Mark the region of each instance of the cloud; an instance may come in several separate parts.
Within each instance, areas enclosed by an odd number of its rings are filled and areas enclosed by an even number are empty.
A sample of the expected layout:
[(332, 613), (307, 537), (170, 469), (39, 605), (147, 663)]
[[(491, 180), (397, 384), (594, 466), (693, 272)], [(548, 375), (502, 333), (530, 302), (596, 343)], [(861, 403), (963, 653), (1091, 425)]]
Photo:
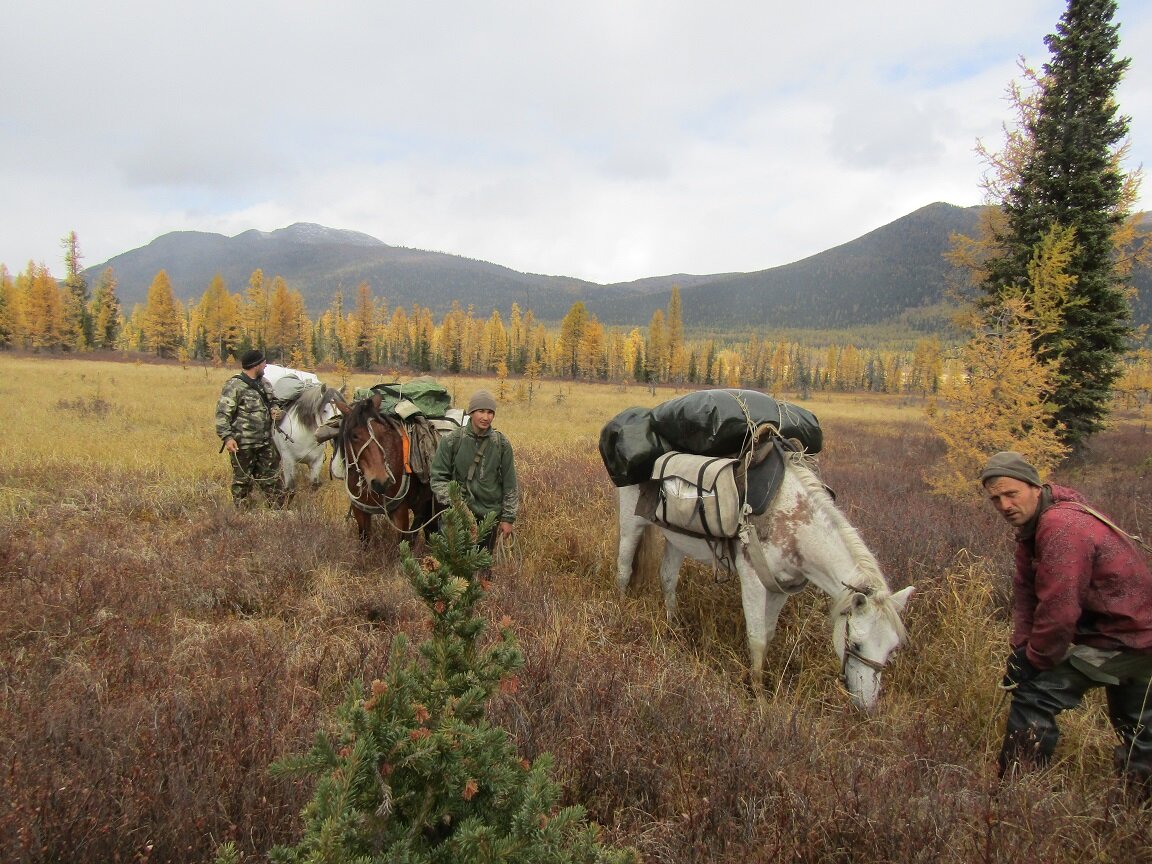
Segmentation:
[[(473, 3), (358, 0), (210, 0), (182, 7), (128, 0), (110, 6), (87, 0), (9, 3), (5, 11), (7, 42), (0, 69), (0, 197), (7, 203), (0, 233), (0, 260), (16, 271), (32, 258), (59, 269), (59, 239), (74, 229), (90, 265), (174, 230), (271, 230), (301, 220), (362, 231), (389, 243), (457, 253), (525, 270), (608, 282), (674, 272), (702, 273), (760, 269), (801, 258), (849, 240), (930, 202), (979, 203), (981, 166), (973, 150), (977, 137), (996, 143), (1009, 109), (1002, 97), (1022, 54), (1039, 63), (1062, 7), (1045, 0), (976, 0), (955, 8), (904, 0), (793, 5), (734, 0), (709, 3), (594, 0), (574, 6), (514, 0)], [(1122, 50), (1135, 57), (1120, 102), (1133, 119), (1133, 163), (1147, 162), (1150, 73), (1133, 48), (1152, 26), (1152, 10), (1125, 3), (1120, 10)]]

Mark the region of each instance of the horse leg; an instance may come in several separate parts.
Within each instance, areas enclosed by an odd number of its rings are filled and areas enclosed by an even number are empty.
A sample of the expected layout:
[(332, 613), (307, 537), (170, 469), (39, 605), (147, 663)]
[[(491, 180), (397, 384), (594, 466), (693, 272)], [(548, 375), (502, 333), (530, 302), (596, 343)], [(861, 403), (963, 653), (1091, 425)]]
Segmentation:
[(639, 497), (639, 486), (628, 486), (618, 488), (618, 530), (617, 583), (622, 593), (627, 591), (632, 582), (634, 560), (649, 522), (633, 514)]
[(768, 591), (750, 562), (742, 555), (737, 561), (737, 569), (741, 586), (741, 597), (746, 626), (746, 637), (749, 656), (749, 679), (751, 688), (759, 703), (766, 702), (763, 681), (763, 669), (767, 646), (775, 636), (779, 616), (789, 595)]
[(356, 522), (359, 541), (363, 547), (370, 544), (372, 533), (371, 514), (365, 512), (357, 507), (352, 507), (352, 513)]
[(318, 446), (311, 451), (308, 458), (309, 472), (309, 477), (311, 488), (316, 491), (321, 485), (321, 474), (324, 466), (325, 456), (325, 452), (323, 446)]
[(679, 549), (671, 542), (666, 542), (660, 569), (660, 579), (664, 600), (667, 620), (670, 624), (675, 622), (678, 612), (676, 592), (681, 569), (685, 556), (684, 552)]
[[(407, 499), (403, 499), (391, 516), (391, 520), (397, 531), (396, 545), (409, 538), (408, 532), (411, 528), (413, 512)], [(410, 542), (410, 548), (416, 555), (418, 537), (415, 541)]]
[(283, 495), (286, 501), (292, 497), (295, 487), (295, 470), (296, 462), (288, 447), (282, 443), (280, 436), (276, 435), (274, 430), (273, 438), (279, 457), (279, 463), (282, 480)]

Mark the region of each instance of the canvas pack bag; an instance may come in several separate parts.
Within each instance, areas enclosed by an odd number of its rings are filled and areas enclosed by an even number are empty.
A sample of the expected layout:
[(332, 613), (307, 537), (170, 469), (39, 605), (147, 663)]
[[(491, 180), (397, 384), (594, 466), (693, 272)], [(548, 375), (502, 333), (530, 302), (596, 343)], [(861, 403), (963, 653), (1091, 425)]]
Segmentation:
[(674, 528), (696, 534), (714, 537), (735, 537), (739, 533), (743, 504), (736, 480), (736, 470), (741, 461), (735, 458), (702, 456), (674, 451), (658, 456), (653, 469), (652, 479), (660, 484), (660, 499), (656, 508), (655, 521)]

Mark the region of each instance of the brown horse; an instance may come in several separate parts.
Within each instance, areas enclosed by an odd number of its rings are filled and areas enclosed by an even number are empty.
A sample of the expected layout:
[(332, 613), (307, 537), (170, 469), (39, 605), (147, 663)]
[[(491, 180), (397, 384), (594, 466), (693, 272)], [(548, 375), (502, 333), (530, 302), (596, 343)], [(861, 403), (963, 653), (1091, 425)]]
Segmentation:
[(379, 394), (350, 404), (338, 402), (337, 407), (344, 416), (336, 443), (345, 465), (344, 481), (361, 542), (366, 545), (372, 537), (372, 515), (383, 515), (402, 537), (414, 536), (418, 547), (422, 542), (422, 531), (432, 523), (436, 512), (435, 501), (428, 482), (428, 470), (437, 439), (435, 428), (421, 418), (417, 423), (407, 424), (394, 414), (381, 412), (381, 398)]

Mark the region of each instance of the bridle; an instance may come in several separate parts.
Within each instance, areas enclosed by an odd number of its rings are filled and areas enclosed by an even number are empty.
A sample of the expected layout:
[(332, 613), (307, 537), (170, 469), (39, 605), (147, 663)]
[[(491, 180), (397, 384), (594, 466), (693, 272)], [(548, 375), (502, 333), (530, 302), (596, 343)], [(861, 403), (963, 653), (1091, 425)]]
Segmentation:
[[(848, 662), (850, 658), (880, 674), (885, 670), (887, 664), (870, 659), (860, 654), (859, 643), (853, 643), (850, 638), (850, 626), (851, 612), (846, 610), (844, 614), (844, 649), (840, 674), (841, 680), (846, 683)], [(851, 585), (847, 583), (842, 583), (849, 593), (859, 593), (865, 596), (871, 596), (871, 589)]]
[[(370, 445), (374, 444), (381, 453), (389, 484), (394, 484), (398, 482), (388, 462), (388, 451), (375, 433), (372, 422), (386, 422), (365, 414), (365, 425), (368, 435), (367, 439), (358, 447), (353, 450), (346, 445), (351, 444), (350, 437), (344, 445), (345, 458), (350, 469), (354, 469), (357, 477), (355, 493), (351, 487), (352, 471), (346, 471), (345, 488), (353, 506), (365, 513), (387, 515), (394, 509), (393, 505), (402, 500), (408, 494), (409, 476), (406, 472), (401, 474), (397, 494), (393, 496), (380, 495), (372, 490), (359, 463), (364, 453)], [(360, 499), (367, 496), (373, 496), (384, 501), (381, 505), (366, 504)]]
[[(391, 515), (397, 505), (405, 499), (410, 492), (411, 474), (402, 470), (399, 482), (389, 464), (388, 451), (374, 430), (373, 423), (387, 424), (388, 420), (365, 413), (364, 419), (368, 437), (360, 447), (350, 450), (351, 438), (344, 440), (341, 447), (348, 467), (345, 476), (344, 485), (352, 506), (366, 514), (384, 516), (396, 531), (404, 535), (415, 535), (436, 521), (438, 515), (433, 508), (433, 514), (421, 524), (406, 528), (396, 524)], [(381, 495), (372, 490), (359, 463), (367, 448), (374, 444), (381, 453), (389, 485), (399, 483), (394, 496)], [(368, 504), (360, 499), (371, 495), (384, 503), (378, 505)], [(357, 477), (355, 493), (351, 486), (353, 469)]]

